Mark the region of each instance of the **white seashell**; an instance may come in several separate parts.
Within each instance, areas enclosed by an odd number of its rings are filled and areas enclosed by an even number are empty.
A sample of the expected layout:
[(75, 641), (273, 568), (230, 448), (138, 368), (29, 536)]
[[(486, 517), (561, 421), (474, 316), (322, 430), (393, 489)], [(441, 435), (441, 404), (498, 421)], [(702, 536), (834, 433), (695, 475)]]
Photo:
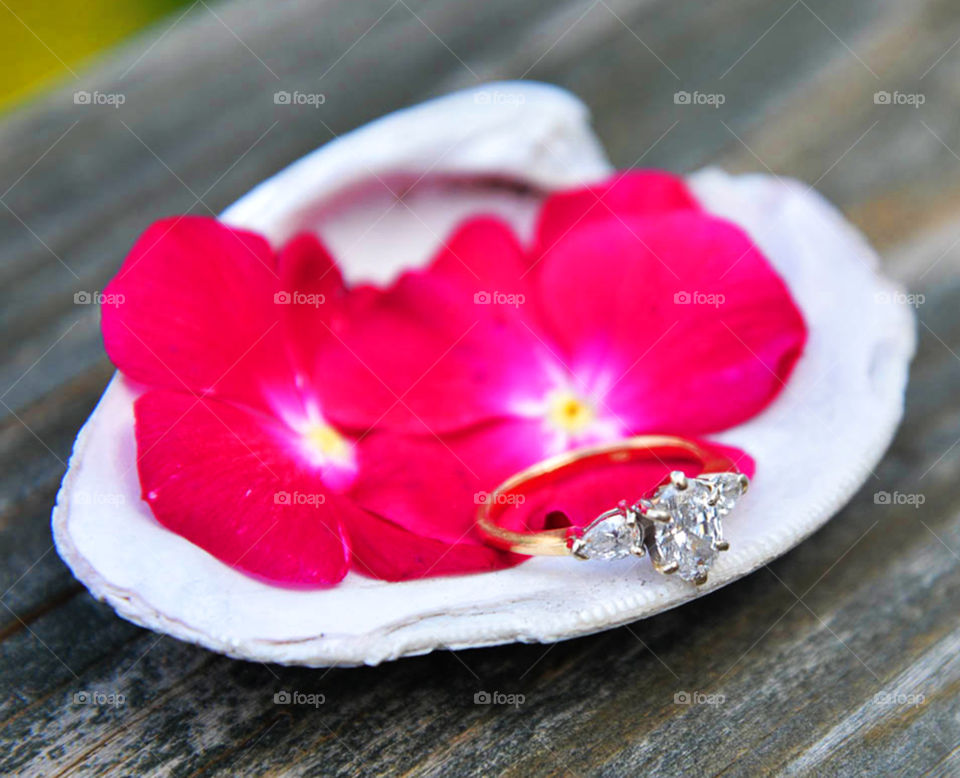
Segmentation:
[[(733, 581), (789, 550), (830, 518), (863, 483), (884, 452), (901, 417), (908, 364), (914, 349), (914, 318), (895, 287), (878, 275), (876, 254), (830, 205), (803, 184), (760, 175), (732, 176), (709, 169), (689, 179), (703, 206), (736, 222), (749, 231), (788, 282), (810, 326), (809, 345), (786, 390), (762, 415), (718, 437), (751, 453), (761, 465), (749, 491), (724, 527), (731, 550), (721, 555), (703, 588), (655, 574), (646, 559), (583, 564), (566, 558), (535, 558), (513, 569), (487, 574), (386, 584), (351, 574), (333, 590), (296, 591), (268, 586), (235, 571), (157, 523), (138, 495), (132, 408), (135, 390), (117, 375), (77, 439), (52, 518), (58, 552), (92, 594), (135, 623), (241, 658), (312, 666), (370, 664), (442, 648), (474, 647), (516, 641), (550, 641), (591, 633), (661, 612)], [(540, 192), (599, 179), (611, 170), (589, 128), (585, 106), (560, 89), (532, 83), (502, 83), (457, 93), (388, 116), (319, 149), (256, 188), (222, 214), (225, 221), (264, 232), (275, 244), (304, 227), (318, 230), (345, 264), (347, 278), (386, 281), (401, 268), (423, 262), (459, 217), (478, 210), (500, 212), (527, 236)], [(400, 207), (385, 184), (411, 186)], [(524, 193), (501, 184), (513, 181), (533, 187)]]

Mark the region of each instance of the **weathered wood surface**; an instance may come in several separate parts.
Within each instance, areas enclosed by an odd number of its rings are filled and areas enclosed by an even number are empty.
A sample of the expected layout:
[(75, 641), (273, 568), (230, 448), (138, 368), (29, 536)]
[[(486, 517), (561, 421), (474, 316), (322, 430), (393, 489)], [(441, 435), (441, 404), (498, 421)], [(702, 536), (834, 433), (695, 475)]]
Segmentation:
[[(0, 774), (459, 774), (749, 775), (762, 773), (960, 775), (960, 392), (960, 89), (960, 7), (949, 0), (877, 1), (585, 2), (326, 2), (198, 3), (0, 124), (0, 401), (0, 604)], [(49, 513), (72, 441), (110, 376), (93, 306), (74, 305), (74, 293), (101, 289), (138, 233), (153, 219), (175, 212), (215, 213), (270, 173), (333, 136), (391, 109), (482, 79), (522, 77), (558, 82), (585, 98), (615, 162), (691, 170), (708, 163), (787, 174), (815, 183), (880, 247), (887, 271), (926, 297), (918, 309), (920, 340), (903, 427), (888, 456), (849, 507), (801, 547), (749, 578), (679, 610), (597, 636), (563, 643), (436, 654), (368, 669), (301, 670), (237, 662), (129, 625), (79, 587), (50, 546)], [(325, 93), (322, 109), (274, 105), (277, 89)], [(283, 689), (326, 696), (320, 708), (274, 705), (273, 694)], [(125, 95), (122, 108), (73, 104), (76, 89)], [(873, 504), (880, 489), (925, 496), (921, 509)], [(478, 689), (525, 695), (521, 707), (474, 705)], [(675, 105), (680, 89), (725, 95), (721, 107)], [(121, 707), (73, 704), (83, 690), (123, 694)], [(923, 106), (877, 104), (875, 91), (923, 94)], [(703, 693), (721, 704), (674, 704), (680, 691)]]

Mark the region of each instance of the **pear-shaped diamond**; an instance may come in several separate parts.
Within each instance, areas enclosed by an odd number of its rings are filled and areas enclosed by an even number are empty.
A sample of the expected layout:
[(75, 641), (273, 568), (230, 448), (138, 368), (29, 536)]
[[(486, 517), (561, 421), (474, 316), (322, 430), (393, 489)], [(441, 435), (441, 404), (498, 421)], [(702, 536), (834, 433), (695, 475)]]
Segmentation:
[(745, 491), (748, 480), (741, 474), (729, 472), (702, 475), (698, 479), (709, 483), (716, 489), (717, 499), (717, 506), (721, 516), (728, 514)]
[(625, 557), (632, 554), (643, 555), (643, 531), (632, 508), (619, 508), (601, 516), (586, 528), (577, 545), (576, 553), (583, 558), (609, 560)]

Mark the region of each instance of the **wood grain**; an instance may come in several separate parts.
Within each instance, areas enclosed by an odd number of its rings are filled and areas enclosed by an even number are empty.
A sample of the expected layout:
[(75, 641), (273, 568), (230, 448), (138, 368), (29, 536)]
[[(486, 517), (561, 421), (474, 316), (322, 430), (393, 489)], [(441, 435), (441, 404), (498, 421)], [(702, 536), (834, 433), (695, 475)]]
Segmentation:
[[(678, 2), (487, 2), (483, 4), (285, 0), (268, 4), (238, 1), (195, 5), (180, 21), (173, 17), (0, 123), (0, 500), (0, 669), (0, 772), (7, 774), (597, 775), (960, 774), (960, 392), (960, 219), (960, 7), (946, 0)], [(853, 502), (815, 536), (768, 568), (679, 610), (599, 635), (563, 643), (438, 653), (374, 668), (314, 671), (236, 662), (134, 627), (91, 599), (52, 552), (48, 516), (75, 434), (110, 377), (93, 306), (74, 305), (74, 293), (101, 289), (138, 233), (153, 219), (177, 212), (216, 213), (264, 177), (330, 138), (387, 111), (480, 80), (516, 77), (543, 79), (572, 89), (586, 100), (614, 162), (689, 171), (707, 164), (800, 177), (830, 196), (883, 252), (886, 270), (926, 297), (918, 309), (920, 345), (910, 384), (906, 420), (889, 454)], [(279, 89), (325, 93), (322, 108), (277, 106), (272, 94)], [(120, 109), (73, 104), (77, 89), (125, 95)], [(880, 489), (925, 495), (921, 509), (874, 504)], [(720, 107), (675, 105), (680, 89), (724, 95)], [(479, 689), (525, 696), (522, 706), (475, 705)], [(281, 689), (325, 696), (318, 707), (273, 704)], [(74, 695), (87, 691), (124, 695), (123, 706), (75, 704)], [(878, 90), (924, 95), (922, 106), (876, 104)], [(679, 692), (707, 694), (711, 704), (676, 704)]]

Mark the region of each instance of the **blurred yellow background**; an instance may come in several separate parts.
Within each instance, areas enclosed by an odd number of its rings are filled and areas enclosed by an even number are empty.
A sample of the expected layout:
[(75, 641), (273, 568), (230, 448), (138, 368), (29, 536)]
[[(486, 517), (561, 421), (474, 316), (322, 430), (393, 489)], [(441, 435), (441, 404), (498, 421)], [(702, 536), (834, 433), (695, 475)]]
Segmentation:
[(78, 71), (98, 53), (182, 6), (185, 11), (190, 0), (46, 0), (1, 0), (0, 5), (0, 110), (8, 110), (12, 105), (49, 85), (72, 77), (68, 68)]

